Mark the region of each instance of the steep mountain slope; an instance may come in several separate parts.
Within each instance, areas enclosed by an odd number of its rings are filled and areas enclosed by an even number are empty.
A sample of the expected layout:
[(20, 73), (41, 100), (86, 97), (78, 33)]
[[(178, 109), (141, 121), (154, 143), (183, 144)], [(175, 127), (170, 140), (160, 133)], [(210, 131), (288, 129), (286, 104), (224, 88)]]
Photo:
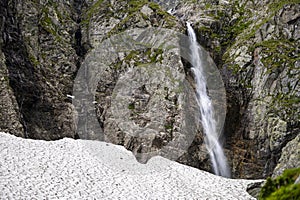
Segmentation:
[[(210, 0), (196, 1), (154, 1), (161, 5), (149, 1), (96, 0), (68, 0), (63, 2), (54, 0), (27, 1), (1, 0), (0, 35), (0, 130), (19, 136), (37, 139), (53, 140), (65, 137), (93, 139), (103, 139), (110, 142), (123, 145), (134, 152), (137, 157), (148, 152), (157, 152), (171, 142), (179, 138), (188, 143), (181, 146), (176, 141), (168, 152), (174, 151), (179, 152), (173, 159), (185, 164), (211, 171), (208, 155), (203, 143), (202, 127), (198, 122), (199, 115), (194, 94), (194, 81), (189, 70), (190, 66), (177, 52), (170, 52), (172, 45), (166, 45), (162, 48), (143, 47), (137, 50), (128, 50), (106, 57), (110, 63), (106, 65), (99, 65), (105, 57), (105, 43), (112, 50), (110, 41), (126, 31), (134, 29), (163, 28), (184, 34), (186, 21), (192, 22), (200, 44), (209, 52), (221, 73), (227, 94), (227, 116), (224, 129), (224, 146), (232, 168), (233, 177), (257, 178), (280, 174), (284, 168), (300, 166), (299, 145), (299, 78), (299, 33), (300, 14), (299, 1), (214, 1)], [(90, 118), (80, 115), (85, 112), (72, 105), (74, 81), (81, 69), (87, 66), (98, 67), (99, 80), (95, 94), (90, 103), (93, 101), (92, 112), (96, 111), (98, 126), (101, 131), (81, 132), (81, 120)], [(138, 129), (144, 130), (149, 129), (155, 133), (142, 137), (136, 137), (131, 131)], [(116, 104), (117, 92), (122, 94), (123, 107)], [(139, 158), (145, 162), (149, 157)], [(188, 133), (194, 137), (187, 138)]]
[[(228, 154), (232, 160), (233, 175), (245, 177), (257, 177), (270, 175), (278, 162), (283, 148), (289, 142), (299, 144), (299, 119), (300, 114), (299, 103), (300, 88), (299, 83), (299, 22), (299, 1), (222, 1), (218, 4), (214, 4), (204, 1), (196, 5), (188, 1), (178, 5), (175, 14), (183, 19), (192, 21), (198, 29), (198, 41), (212, 53), (214, 59), (222, 73), (227, 92), (228, 108), (226, 126), (224, 132), (227, 139), (226, 148), (231, 150)], [(297, 162), (286, 166), (293, 167), (299, 166), (300, 156), (295, 145), (288, 153), (284, 153), (285, 158), (280, 158), (287, 161), (286, 154), (296, 158)]]

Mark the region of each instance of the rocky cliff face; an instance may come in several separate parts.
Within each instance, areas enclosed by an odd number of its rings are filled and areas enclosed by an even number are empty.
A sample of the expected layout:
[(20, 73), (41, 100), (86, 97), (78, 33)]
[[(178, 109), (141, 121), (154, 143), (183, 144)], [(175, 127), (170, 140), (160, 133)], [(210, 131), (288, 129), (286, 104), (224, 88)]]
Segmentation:
[[(97, 67), (103, 60), (102, 55), (90, 58), (106, 40), (133, 28), (145, 29), (149, 27), (170, 29), (185, 34), (185, 21), (191, 21), (197, 33), (199, 43), (209, 51), (222, 75), (227, 94), (227, 115), (224, 131), (226, 141), (224, 145), (234, 177), (253, 178), (265, 177), (272, 174), (279, 174), (283, 168), (299, 166), (299, 110), (299, 16), (299, 2), (268, 1), (171, 1), (158, 1), (150, 2), (146, 1), (70, 0), (62, 2), (53, 0), (29, 1), (1, 0), (0, 81), (0, 130), (24, 137), (52, 140), (67, 137), (77, 138), (83, 136), (76, 129), (76, 112), (72, 102), (73, 84), (79, 69), (88, 62), (90, 67)], [(189, 141), (191, 145), (178, 161), (201, 169), (211, 170), (199, 123), (193, 83), (187, 62), (177, 53), (164, 48), (143, 47), (138, 49), (121, 51), (111, 57), (108, 63), (98, 67), (100, 76), (95, 95), (95, 108), (105, 141), (123, 145), (137, 154), (141, 153), (154, 152), (151, 156), (156, 155), (168, 143), (174, 141)], [(152, 132), (145, 137), (138, 137), (132, 133), (137, 129)], [(183, 149), (175, 142), (168, 151), (179, 151)], [(90, 133), (87, 138), (96, 139), (98, 134)], [(191, 141), (186, 135), (191, 132), (195, 134)], [(120, 100), (123, 104), (119, 107), (115, 99)], [(146, 161), (148, 157), (141, 157), (140, 161)], [(169, 9), (172, 15), (165, 11)]]
[[(7, 88), (13, 95), (10, 96), (12, 106), (7, 109), (17, 112), (14, 125), (10, 129), (20, 130), (17, 134), (32, 138), (41, 138), (49, 140), (56, 139), (66, 136), (69, 137), (74, 137), (74, 131), (73, 108), (70, 100), (66, 95), (72, 93), (72, 81), (76, 72), (77, 68), (78, 57), (74, 48), (76, 44), (75, 35), (77, 29), (77, 25), (72, 17), (77, 14), (72, 10), (73, 3), (67, 1), (63, 3), (56, 1), (31, 1), (21, 2), (20, 1), (1, 1), (1, 34), (2, 38), (1, 47), (4, 56), (2, 61), (1, 70), (4, 69), (8, 76), (3, 75), (6, 80)], [(5, 112), (3, 109), (3, 122), (11, 119), (5, 117)], [(23, 131), (19, 127), (19, 123), (22, 123)], [(2, 104), (8, 106), (8, 103), (4, 102)]]
[[(213, 56), (223, 75), (227, 91), (228, 106), (227, 119), (225, 130), (227, 141), (227, 147), (230, 151), (229, 155), (232, 160), (233, 175), (245, 177), (259, 177), (262, 173), (266, 176), (271, 174), (279, 159), (283, 148), (288, 142), (295, 143), (300, 142), (296, 137), (299, 133), (299, 72), (299, 26), (299, 4), (295, 2), (284, 2), (280, 1), (270, 2), (255, 1), (251, 2), (233, 2), (222, 1), (214, 5), (207, 2), (195, 5), (188, 2), (178, 7), (175, 14), (185, 19), (193, 21), (198, 29), (199, 42), (212, 52)], [(299, 154), (296, 149), (290, 149), (291, 155), (295, 156), (297, 161), (292, 166), (297, 167), (299, 163)], [(287, 158), (281, 158), (277, 167), (285, 165), (280, 163)], [(286, 157), (286, 152), (281, 155)]]

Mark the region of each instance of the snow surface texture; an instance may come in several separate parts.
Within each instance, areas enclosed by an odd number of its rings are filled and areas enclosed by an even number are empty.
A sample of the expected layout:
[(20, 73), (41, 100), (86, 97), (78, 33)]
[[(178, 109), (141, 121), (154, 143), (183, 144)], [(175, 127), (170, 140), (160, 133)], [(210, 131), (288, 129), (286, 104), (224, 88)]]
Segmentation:
[(47, 141), (24, 139), (20, 138), (4, 133), (0, 133), (0, 199), (124, 199), (128, 200), (133, 199), (241, 199), (255, 199), (246, 192), (247, 184), (262, 180), (236, 180), (219, 177), (209, 173), (171, 161), (161, 157), (154, 157), (145, 165), (137, 162), (131, 152), (120, 146), (97, 141), (89, 141), (68, 139), (64, 139), (56, 141)]

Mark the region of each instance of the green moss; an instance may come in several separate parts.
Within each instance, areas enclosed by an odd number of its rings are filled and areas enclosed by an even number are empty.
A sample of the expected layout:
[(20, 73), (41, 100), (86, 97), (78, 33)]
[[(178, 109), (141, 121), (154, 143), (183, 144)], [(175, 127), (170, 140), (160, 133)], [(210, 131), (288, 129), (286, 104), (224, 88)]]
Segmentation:
[(28, 55), (30, 61), (35, 67), (39, 65), (40, 63), (34, 55), (30, 54), (29, 53), (29, 57)]
[[(235, 43), (240, 40), (237, 36), (243, 35), (253, 22), (250, 19), (253, 13), (248, 9), (246, 9), (246, 4), (240, 4), (237, 0), (231, 4), (227, 6), (223, 7), (216, 5), (211, 5), (211, 9), (208, 14), (210, 17), (214, 18), (216, 22), (220, 22), (217, 24), (213, 24), (209, 27), (203, 26), (198, 25), (197, 34), (202, 36), (202, 40), (218, 41), (220, 45), (211, 47), (211, 45), (207, 51), (213, 51), (216, 58), (222, 58), (223, 62), (230, 62), (234, 60), (224, 53)], [(233, 20), (231, 20), (232, 15), (237, 17)], [(228, 9), (232, 12), (229, 14)], [(232, 59), (227, 61), (227, 58)]]
[(162, 49), (148, 49), (146, 52), (146, 56), (147, 54), (150, 61), (150, 63), (155, 63), (159, 62), (161, 63), (163, 59), (162, 55), (163, 51)]
[(295, 181), (300, 174), (300, 168), (295, 168), (293, 169), (289, 169), (285, 170), (283, 174), (280, 176), (274, 179), (268, 178), (265, 184), (262, 188), (259, 197), (260, 200), (276, 200), (280, 199), (285, 200), (291, 200), (295, 199), (295, 200), (300, 198), (300, 184), (294, 184)]
[(279, 200), (277, 199), (284, 200), (296, 200), (300, 198), (300, 184), (294, 184), (286, 187), (282, 187), (278, 190), (271, 194), (267, 199), (268, 200)]
[(176, 19), (171, 15), (162, 9), (160, 7), (158, 4), (152, 2), (148, 3), (148, 1), (131, 1), (127, 4), (129, 5), (128, 10), (124, 10), (121, 12), (126, 12), (128, 13), (127, 17), (126, 17), (120, 22), (108, 33), (108, 37), (114, 34), (115, 34), (119, 33), (128, 28), (132, 19), (145, 20), (149, 20), (149, 16), (147, 16), (144, 14), (140, 12), (141, 8), (145, 5), (148, 5), (154, 12), (156, 16), (154, 17), (160, 21), (164, 21), (164, 27), (166, 28), (170, 28), (174, 27)]
[[(280, 71), (285, 67), (291, 70), (294, 68), (294, 64), (297, 60), (298, 58), (297, 47), (297, 43), (294, 43), (296, 42), (285, 39), (274, 39), (270, 40), (266, 40), (256, 44), (252, 46), (251, 45), (247, 52), (253, 52), (255, 48), (260, 48), (260, 52), (261, 58), (260, 60), (267, 69), (266, 74), (274, 73), (275, 72), (279, 70)], [(229, 57), (229, 56), (230, 55), (227, 54), (223, 55), (223, 60), (227, 63), (231, 63), (234, 59), (233, 57)], [(242, 69), (237, 65), (231, 65), (231, 67), (230, 68), (234, 70), (234, 73), (238, 73)]]
[(44, 14), (44, 15), (40, 20), (40, 24), (44, 29), (45, 30), (48, 32), (53, 35), (57, 35), (56, 34), (55, 26), (53, 26), (53, 23), (51, 18), (46, 14)]
[(108, 38), (115, 34), (121, 33), (123, 31), (127, 29), (129, 24), (127, 23), (129, 23), (131, 19), (135, 18), (137, 15), (137, 13), (132, 13), (134, 14), (130, 14), (127, 16), (115, 26), (106, 34), (106, 38)]
[(130, 103), (128, 106), (129, 111), (130, 110), (134, 110), (135, 108), (135, 107), (134, 103)]
[(173, 124), (166, 124), (164, 125), (165, 129), (166, 130), (172, 130), (173, 128)]
[(128, 62), (134, 60), (136, 61), (138, 59), (139, 51), (135, 50), (131, 50), (133, 51), (129, 51), (131, 52), (124, 58), (125, 62)]
[(49, 33), (59, 42), (61, 42), (63, 40), (60, 33), (59, 32), (59, 27), (53, 22), (51, 16), (50, 18), (50, 13), (49, 6), (51, 5), (46, 5), (42, 10), (42, 15), (40, 19), (39, 20), (39, 24), (43, 29)]
[[(226, 26), (226, 23), (224, 28), (225, 32), (224, 40), (221, 42), (222, 46), (227, 46), (231, 48), (231, 46), (235, 43), (235, 39), (238, 35), (239, 37), (238, 42), (239, 44), (243, 44), (251, 39), (255, 37), (255, 34), (260, 28), (274, 17), (276, 13), (286, 5), (291, 4), (300, 3), (300, 1), (298, 0), (293, 0), (289, 1), (285, 0), (284, 1), (278, 0), (277, 0), (270, 2), (267, 6), (267, 14), (262, 17), (256, 22), (250, 21), (252, 14), (250, 10), (246, 9), (244, 5), (240, 6), (239, 5), (237, 1), (234, 3), (233, 10), (233, 14), (234, 14), (238, 13), (240, 17), (238, 18), (236, 23), (234, 25), (230, 26)], [(226, 61), (226, 57), (222, 60)], [(254, 49), (254, 46), (249, 49)], [(254, 24), (251, 26), (249, 25)]]
[(138, 11), (146, 4), (147, 4), (148, 1), (146, 0), (130, 0), (128, 3), (129, 7), (128, 11), (130, 14)]
[(154, 10), (160, 10), (160, 7), (157, 3), (151, 2), (150, 1), (149, 6), (150, 8)]
[(92, 5), (88, 7), (88, 9), (82, 11), (83, 15), (82, 20), (80, 23), (82, 26), (86, 26), (88, 29), (88, 26), (93, 16), (97, 16), (97, 12), (98, 13), (104, 14), (101, 16), (105, 17), (109, 18), (109, 17), (114, 15), (114, 13), (109, 9), (111, 6), (109, 1), (99, 0)]
[(261, 28), (261, 26), (265, 24), (273, 18), (277, 12), (281, 9), (286, 5), (298, 3), (300, 3), (300, 1), (298, 0), (285, 1), (279, 0), (274, 1), (276, 2), (270, 2), (272, 3), (268, 4), (267, 11), (265, 11), (269, 14), (263, 16), (265, 17), (261, 19), (259, 23), (250, 28), (247, 28), (248, 31), (239, 39), (241, 43), (250, 39), (254, 37), (256, 32)]
[(283, 8), (285, 5), (290, 4), (296, 4), (300, 3), (300, 1), (298, 0), (276, 0), (274, 1), (269, 5), (268, 9), (273, 12), (276, 12)]
[(260, 43), (255, 44), (254, 48), (260, 47), (262, 52), (265, 54), (262, 58), (261, 60), (263, 64), (268, 68), (267, 73), (270, 73), (279, 68), (286, 66), (289, 68), (293, 68), (294, 64), (298, 59), (297, 46), (297, 44), (288, 40), (283, 39), (281, 40), (267, 40)]
[[(53, 9), (55, 12), (56, 16), (57, 16), (59, 21), (62, 23), (64, 19), (72, 20), (70, 16), (65, 13), (60, 13), (63, 11), (61, 7), (59, 7), (59, 4), (57, 2), (50, 0), (46, 3), (46, 6), (44, 8), (53, 8)], [(49, 13), (49, 10), (47, 9), (47, 12), (45, 13)]]
[(148, 48), (150, 49), (138, 50), (133, 50), (128, 53), (123, 60), (119, 62), (114, 64), (115, 67), (113, 68), (120, 68), (120, 64), (121, 66), (123, 61), (124, 62), (128, 64), (133, 61), (135, 66), (145, 66), (145, 64), (155, 63), (162, 62), (163, 58), (162, 56), (163, 50), (161, 49), (154, 49)]
[(168, 12), (161, 8), (157, 3), (151, 2), (147, 4), (149, 5), (148, 6), (161, 18), (165, 21), (165, 25), (164, 27), (168, 28), (172, 28), (176, 25), (175, 20), (176, 22), (176, 18), (168, 13)]
[(208, 10), (212, 8), (212, 5), (210, 3), (206, 3), (205, 5), (205, 9)]
[(100, 10), (98, 9), (100, 8), (103, 1), (104, 0), (99, 0), (97, 1), (91, 6), (89, 8), (86, 12), (86, 17), (88, 22), (94, 14), (95, 13)]
[(261, 28), (261, 26), (265, 24), (273, 18), (277, 12), (281, 9), (286, 5), (295, 4), (300, 2), (299, 0), (293, 0), (287, 1), (278, 0), (274, 1), (269, 3), (271, 4), (268, 4), (267, 11), (268, 14), (263, 16), (265, 17), (261, 19), (259, 23), (249, 29), (246, 29), (249, 31), (245, 32), (244, 36), (240, 38), (241, 43), (250, 39), (254, 37), (256, 32)]
[(143, 19), (146, 20), (150, 20), (150, 18), (146, 15), (144, 13), (140, 13)]
[(143, 20), (147, 21), (151, 21), (152, 15), (148, 16), (141, 12), (140, 11), (144, 5), (148, 5), (154, 12), (153, 18), (157, 19), (158, 24), (154, 23), (153, 26), (161, 26), (168, 28), (174, 27), (176, 18), (171, 15), (162, 9), (160, 7), (158, 4), (144, 0), (131, 0), (127, 1), (127, 3), (122, 6), (118, 7), (112, 7), (107, 1), (99, 0), (91, 6), (88, 10), (84, 11), (85, 14), (81, 23), (84, 27), (85, 25), (88, 29), (88, 26), (91, 19), (95, 14), (97, 16), (96, 12), (101, 13), (101, 16), (107, 18), (113, 17), (122, 20), (112, 28), (106, 35), (104, 39), (108, 38), (114, 34), (118, 34), (129, 28), (129, 27), (134, 28), (136, 23)]
[(148, 5), (153, 11), (154, 9), (154, 13), (155, 11), (158, 15), (165, 16), (171, 16), (169, 13), (162, 9), (161, 8), (159, 5), (159, 4), (152, 2), (151, 1)]
[[(270, 111), (271, 112), (282, 119), (286, 121), (292, 121), (290, 120), (299, 121), (300, 119), (299, 107), (298, 106), (300, 102), (299, 96), (297, 96), (294, 94), (289, 94), (291, 93), (286, 94), (280, 93), (276, 93), (278, 94), (271, 95), (271, 102), (268, 102), (269, 107)], [(284, 108), (284, 113), (282, 109), (282, 108)]]
[[(237, 15), (239, 16), (235, 19), (235, 23), (233, 25), (228, 23), (224, 25), (223, 30), (224, 34), (222, 36), (221, 45), (224, 46), (228, 46), (232, 45), (235, 41), (238, 35), (239, 35), (249, 28), (249, 27), (253, 22), (249, 19), (252, 15), (251, 11), (247, 9), (245, 9), (245, 4), (239, 5), (240, 4), (236, 1), (235, 1), (232, 8), (233, 14), (231, 15)], [(227, 17), (225, 11), (219, 11), (218, 13), (218, 17), (222, 19), (223, 18)]]

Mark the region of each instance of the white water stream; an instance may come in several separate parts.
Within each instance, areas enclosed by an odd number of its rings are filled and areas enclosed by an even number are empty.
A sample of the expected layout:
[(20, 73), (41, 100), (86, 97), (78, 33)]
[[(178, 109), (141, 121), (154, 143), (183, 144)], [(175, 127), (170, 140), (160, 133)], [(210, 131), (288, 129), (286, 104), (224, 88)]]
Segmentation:
[(201, 61), (201, 50), (197, 42), (196, 35), (191, 25), (187, 22), (188, 33), (190, 41), (191, 59), (193, 67), (191, 69), (194, 75), (196, 83), (196, 90), (197, 102), (200, 110), (201, 118), (202, 123), (205, 136), (205, 141), (206, 147), (209, 153), (213, 168), (215, 174), (225, 177), (230, 177), (230, 171), (228, 166), (226, 157), (219, 141), (219, 136), (217, 130), (217, 125), (216, 121), (214, 117), (214, 111), (211, 99), (208, 95), (207, 84), (203, 70), (203, 67), (209, 67), (203, 65)]

